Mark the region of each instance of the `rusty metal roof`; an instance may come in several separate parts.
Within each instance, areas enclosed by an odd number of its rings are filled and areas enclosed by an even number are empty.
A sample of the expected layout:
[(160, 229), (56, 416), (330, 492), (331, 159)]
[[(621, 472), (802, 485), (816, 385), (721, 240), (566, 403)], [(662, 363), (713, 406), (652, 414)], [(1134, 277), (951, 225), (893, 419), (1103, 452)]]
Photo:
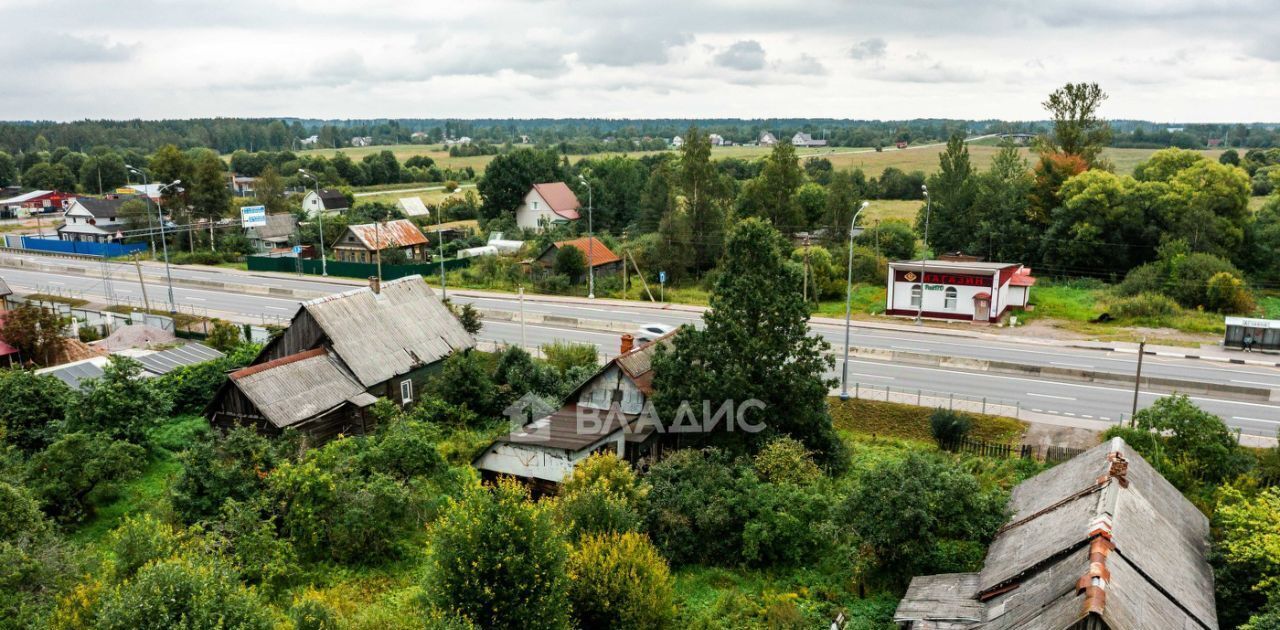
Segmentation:
[(424, 244), (428, 242), (422, 232), (410, 221), (406, 219), (401, 219), (381, 223), (361, 224), (348, 226), (348, 230), (353, 233), (366, 249), (373, 251), (390, 248), (398, 248)]
[(576, 239), (556, 242), (547, 249), (555, 248), (572, 247), (579, 249), (587, 260), (591, 267), (596, 267), (620, 261), (620, 257), (613, 252), (599, 239), (595, 237), (583, 237)]

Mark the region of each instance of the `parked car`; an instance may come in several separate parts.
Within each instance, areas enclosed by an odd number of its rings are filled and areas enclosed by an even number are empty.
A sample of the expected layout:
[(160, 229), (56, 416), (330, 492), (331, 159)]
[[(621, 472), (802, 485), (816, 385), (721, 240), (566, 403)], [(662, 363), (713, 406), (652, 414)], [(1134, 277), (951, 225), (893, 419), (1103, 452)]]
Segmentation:
[(664, 324), (654, 323), (642, 325), (634, 334), (635, 340), (637, 344), (649, 343), (661, 337), (674, 331), (676, 327)]

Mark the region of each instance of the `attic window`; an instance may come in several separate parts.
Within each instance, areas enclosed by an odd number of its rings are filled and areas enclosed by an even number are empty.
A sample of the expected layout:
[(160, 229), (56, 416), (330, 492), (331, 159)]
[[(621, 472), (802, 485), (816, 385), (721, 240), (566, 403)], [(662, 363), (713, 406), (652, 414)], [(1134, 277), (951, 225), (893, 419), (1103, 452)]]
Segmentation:
[(533, 201), (532, 204), (533, 209), (538, 209), (539, 203), (538, 201)]

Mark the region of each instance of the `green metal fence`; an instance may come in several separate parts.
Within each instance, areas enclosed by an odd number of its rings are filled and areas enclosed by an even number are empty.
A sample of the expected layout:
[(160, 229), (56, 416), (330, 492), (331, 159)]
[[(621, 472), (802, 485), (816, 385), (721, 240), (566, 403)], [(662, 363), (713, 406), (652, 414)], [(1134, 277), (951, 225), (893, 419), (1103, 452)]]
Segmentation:
[[(299, 272), (311, 275), (320, 275), (322, 268), (321, 261), (317, 259), (299, 259), (291, 257), (248, 256), (246, 260), (250, 271), (265, 271), (295, 273)], [(440, 266), (438, 262), (401, 265), (382, 264), (382, 279), (391, 280), (415, 274), (430, 277), (439, 273)], [(366, 278), (377, 275), (378, 268), (376, 264), (339, 261), (327, 261), (327, 270), (330, 275), (357, 278)], [(469, 266), (470, 258), (444, 260), (445, 271), (451, 271)]]

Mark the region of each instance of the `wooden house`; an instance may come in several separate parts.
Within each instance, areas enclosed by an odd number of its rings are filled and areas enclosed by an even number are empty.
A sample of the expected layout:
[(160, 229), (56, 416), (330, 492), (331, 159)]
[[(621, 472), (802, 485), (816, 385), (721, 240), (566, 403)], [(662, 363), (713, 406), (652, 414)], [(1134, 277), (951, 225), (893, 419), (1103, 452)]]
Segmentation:
[(476, 342), (421, 277), (416, 275), (335, 294), (303, 303), (284, 332), (267, 344), (252, 364), (231, 374), (205, 411), (212, 424), (224, 428), (242, 423), (272, 434), (293, 427), (320, 442), (339, 434), (361, 433), (372, 427), (368, 409), (378, 398), (387, 398), (403, 406), (412, 403), (428, 378), (451, 353), (470, 350)]
[(336, 260), (349, 262), (372, 263), (376, 261), (380, 251), (384, 259), (388, 250), (399, 250), (404, 252), (408, 262), (422, 262), (429, 258), (429, 245), (426, 237), (416, 225), (407, 219), (400, 219), (381, 223), (350, 225), (332, 248)]

